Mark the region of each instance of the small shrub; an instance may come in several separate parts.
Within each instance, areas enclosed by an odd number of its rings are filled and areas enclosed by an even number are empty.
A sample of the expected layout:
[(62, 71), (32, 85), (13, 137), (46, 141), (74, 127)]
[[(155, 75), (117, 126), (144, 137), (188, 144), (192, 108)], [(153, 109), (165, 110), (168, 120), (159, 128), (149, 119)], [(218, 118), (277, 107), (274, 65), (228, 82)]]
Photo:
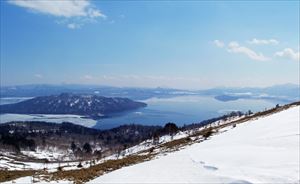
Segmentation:
[(83, 166), (82, 167), (81, 161), (77, 166), (78, 168), (82, 168)]
[(153, 147), (152, 146), (149, 150), (150, 154), (151, 153), (153, 152), (155, 148)]
[(205, 140), (209, 137), (214, 133), (212, 128), (211, 127), (203, 131), (202, 135), (205, 139)]
[(170, 135), (173, 135), (177, 133), (179, 129), (175, 123), (172, 123), (170, 122), (166, 124), (163, 129), (164, 132)]
[(85, 153), (91, 153), (92, 151), (91, 145), (89, 143), (85, 143), (83, 146), (83, 149), (81, 149), (85, 151)]
[(57, 169), (57, 171), (62, 171), (63, 169), (63, 167), (59, 166)]

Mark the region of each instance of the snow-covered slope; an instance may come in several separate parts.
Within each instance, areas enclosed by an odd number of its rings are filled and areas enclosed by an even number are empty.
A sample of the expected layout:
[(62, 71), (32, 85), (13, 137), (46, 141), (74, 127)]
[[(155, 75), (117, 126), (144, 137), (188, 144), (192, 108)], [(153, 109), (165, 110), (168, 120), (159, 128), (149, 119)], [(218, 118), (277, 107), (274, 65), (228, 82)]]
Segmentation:
[(237, 125), (237, 127), (224, 133), (213, 136), (208, 140), (201, 143), (197, 143), (176, 152), (170, 153), (165, 156), (161, 156), (154, 160), (123, 168), (101, 176), (88, 183), (245, 183), (299, 183), (299, 158), (300, 139), (299, 134), (299, 114), (300, 108), (297, 106), (270, 116), (247, 122)]

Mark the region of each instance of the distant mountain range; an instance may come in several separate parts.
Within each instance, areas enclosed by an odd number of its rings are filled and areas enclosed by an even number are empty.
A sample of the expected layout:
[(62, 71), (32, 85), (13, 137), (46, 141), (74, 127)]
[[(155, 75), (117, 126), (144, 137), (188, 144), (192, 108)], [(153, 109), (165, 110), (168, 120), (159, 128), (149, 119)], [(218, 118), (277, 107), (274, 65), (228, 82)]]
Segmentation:
[[(287, 103), (298, 101), (300, 100), (300, 87), (299, 85), (291, 84), (285, 84), (283, 85), (278, 85), (269, 87), (261, 88), (230, 88), (218, 89), (215, 91), (210, 91), (214, 95), (217, 100), (224, 101), (229, 101), (241, 99), (261, 99), (274, 101), (278, 101), (282, 102)], [(224, 91), (220, 93), (221, 92), (219, 90)]]
[(72, 114), (83, 115), (94, 119), (98, 119), (103, 117), (112, 113), (116, 113), (135, 109), (147, 106), (147, 104), (141, 102), (137, 102), (126, 98), (109, 98), (101, 96), (95, 95), (82, 95), (67, 93), (63, 93), (59, 95), (44, 96), (38, 97), (20, 102), (19, 103), (2, 105), (0, 107), (0, 113), (7, 113), (30, 114)]
[(57, 95), (61, 93), (86, 94), (95, 95), (94, 94), (109, 97), (118, 97), (129, 98), (135, 100), (143, 100), (154, 97), (161, 98), (167, 98), (176, 96), (189, 95), (197, 95), (212, 96), (221, 101), (226, 101), (242, 99), (260, 99), (280, 101), (287, 102), (291, 102), (300, 100), (300, 86), (295, 84), (289, 84), (277, 85), (263, 88), (259, 87), (246, 87), (242, 88), (230, 87), (222, 87), (200, 90), (188, 90), (164, 88), (141, 88), (117, 87), (94, 85), (73, 85), (69, 84), (61, 85), (52, 85), (40, 84), (38, 85), (5, 86), (2, 86), (0, 89), (1, 98), (8, 97), (31, 97), (51, 95)]
[(144, 88), (122, 87), (117, 87), (94, 85), (75, 85), (71, 84), (57, 85), (39, 84), (29, 85), (5, 86), (0, 86), (0, 90), (1, 98), (10, 97), (32, 97), (53, 95), (57, 95), (63, 93), (84, 94), (99, 95), (107, 97), (121, 97), (128, 98), (136, 100), (142, 100), (147, 99), (153, 97), (166, 97), (170, 96), (174, 92), (184, 93), (187, 90), (182, 90), (162, 88)]

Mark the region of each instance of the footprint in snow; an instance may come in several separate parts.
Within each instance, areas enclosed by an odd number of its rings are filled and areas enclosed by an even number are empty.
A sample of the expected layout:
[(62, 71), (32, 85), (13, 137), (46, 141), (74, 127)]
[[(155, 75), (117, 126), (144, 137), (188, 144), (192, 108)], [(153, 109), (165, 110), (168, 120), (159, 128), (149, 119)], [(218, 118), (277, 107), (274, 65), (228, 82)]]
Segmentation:
[(203, 165), (206, 163), (202, 161), (198, 162)]
[(191, 159), (194, 163), (199, 164), (202, 166), (204, 167), (202, 168), (206, 168), (205, 169), (213, 171), (218, 170), (218, 168), (213, 166), (205, 165), (205, 162), (204, 161), (200, 161), (198, 162), (191, 158)]
[(219, 169), (218, 168), (213, 166), (205, 165), (203, 167), (208, 170), (214, 171)]
[(192, 162), (193, 162), (197, 164), (204, 165), (206, 163), (203, 161), (197, 161), (191, 158), (190, 158)]

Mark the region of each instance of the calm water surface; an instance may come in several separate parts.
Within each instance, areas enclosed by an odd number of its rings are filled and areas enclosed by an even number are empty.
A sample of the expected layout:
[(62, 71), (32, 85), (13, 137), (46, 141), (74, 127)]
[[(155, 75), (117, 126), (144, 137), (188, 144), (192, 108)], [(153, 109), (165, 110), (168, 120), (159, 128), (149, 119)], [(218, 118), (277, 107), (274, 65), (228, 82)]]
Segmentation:
[(164, 98), (153, 98), (143, 101), (149, 105), (145, 108), (125, 113), (117, 114), (110, 118), (98, 120), (97, 125), (96, 123), (95, 128), (104, 129), (112, 128), (124, 124), (129, 124), (133, 123), (147, 125), (163, 125), (168, 122), (174, 122), (178, 125), (182, 125), (187, 124), (196, 123), (204, 120), (222, 115), (232, 111), (236, 111), (237, 110), (245, 112), (249, 110), (254, 112), (264, 110), (264, 109), (274, 107), (278, 102), (274, 102), (263, 100), (252, 100), (242, 99), (234, 101), (225, 102), (219, 101), (209, 96), (178, 96), (180, 97)]
[[(101, 119), (96, 122), (85, 124), (85, 119), (76, 118), (73, 123), (89, 126), (100, 129), (107, 129), (116, 127), (125, 124), (133, 124), (131, 123), (146, 125), (163, 125), (168, 122), (173, 122), (180, 126), (186, 124), (197, 123), (203, 120), (223, 115), (229, 112), (238, 110), (245, 112), (249, 110), (254, 112), (264, 110), (264, 109), (273, 107), (281, 102), (272, 101), (243, 99), (225, 102), (219, 101), (209, 96), (177, 96), (179, 97), (165, 98), (153, 98), (142, 101), (148, 104), (147, 107), (136, 110), (118, 114), (114, 114), (109, 118)], [(47, 119), (48, 116), (42, 117), (45, 119), (37, 119), (35, 116), (31, 117), (24, 117), (28, 115), (20, 115), (16, 114), (11, 116), (5, 115), (0, 115), (0, 123), (6, 122), (5, 119), (9, 119), (6, 121), (21, 120), (40, 120), (52, 122), (74, 121), (68, 117), (62, 116), (55, 117), (56, 119), (51, 118)], [(0, 104), (6, 104), (19, 102), (31, 98), (0, 98)]]

